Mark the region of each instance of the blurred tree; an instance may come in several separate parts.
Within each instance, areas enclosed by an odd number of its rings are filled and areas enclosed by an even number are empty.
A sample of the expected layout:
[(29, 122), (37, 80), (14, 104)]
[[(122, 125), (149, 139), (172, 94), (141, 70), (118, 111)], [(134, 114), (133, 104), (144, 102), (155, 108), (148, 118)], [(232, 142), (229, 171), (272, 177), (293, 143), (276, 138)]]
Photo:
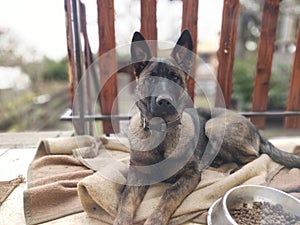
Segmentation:
[(252, 94), (253, 88), (254, 73), (255, 65), (255, 58), (250, 56), (247, 60), (239, 58), (235, 58), (234, 70), (233, 83), (233, 97), (234, 99), (237, 103), (237, 109), (239, 110), (243, 110), (247, 111), (251, 109)]
[[(240, 58), (236, 58), (234, 66), (234, 74), (233, 95), (234, 99), (237, 103), (237, 110), (247, 111), (251, 110), (252, 99), (254, 80), (255, 61), (255, 57), (253, 55), (252, 57), (248, 55), (247, 59)], [(273, 67), (272, 72), (270, 83), (268, 105), (268, 110), (284, 110), (286, 106), (286, 101), (288, 93), (289, 87), (289, 75), (291, 72), (291, 66), (281, 63)]]
[(54, 81), (52, 80), (60, 81), (64, 81), (68, 80), (68, 70), (67, 65), (68, 61), (67, 57), (62, 58), (60, 61), (55, 61), (46, 57), (44, 57), (41, 63), (42, 63), (43, 66), (41, 74), (44, 80), (47, 81)]
[(41, 74), (42, 74), (43, 66), (41, 62), (39, 61), (34, 61), (32, 62), (26, 63), (21, 66), (22, 70), (27, 74), (30, 76), (31, 84), (31, 85), (33, 92), (37, 93), (39, 91), (39, 87), (41, 83), (42, 81), (43, 83), (43, 78)]
[(256, 51), (257, 47), (257, 44), (260, 33), (259, 28), (260, 30), (260, 11), (262, 7), (262, 1), (258, 0), (253, 0), (249, 1), (245, 0), (241, 0), (240, 18), (239, 22), (238, 35), (237, 46), (237, 50), (236, 54), (239, 56), (243, 57), (247, 51), (252, 52)]
[(282, 63), (278, 63), (277, 65), (273, 66), (273, 71), (270, 82), (269, 99), (268, 104), (268, 108), (274, 110), (285, 110), (287, 100), (290, 81), (291, 67), (292, 66), (285, 64), (284, 62)]
[(43, 58), (39, 57), (36, 51), (32, 48), (23, 44), (15, 33), (8, 29), (0, 29), (0, 66), (19, 67), (26, 73), (30, 76), (30, 78), (33, 83), (33, 89), (40, 84), (38, 83), (43, 81), (60, 80), (68, 80), (67, 63), (67, 58), (65, 57), (58, 61), (53, 60), (45, 56)]
[(23, 64), (24, 59), (22, 55), (18, 50), (20, 48), (20, 44), (16, 36), (12, 31), (8, 29), (0, 28), (0, 66), (14, 66)]

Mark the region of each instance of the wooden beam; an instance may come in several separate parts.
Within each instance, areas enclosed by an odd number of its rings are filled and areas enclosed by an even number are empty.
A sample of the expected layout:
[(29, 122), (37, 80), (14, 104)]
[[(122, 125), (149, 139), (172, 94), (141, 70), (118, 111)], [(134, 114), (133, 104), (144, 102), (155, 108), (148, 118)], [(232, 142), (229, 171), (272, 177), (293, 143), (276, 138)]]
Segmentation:
[(235, 50), (237, 34), (238, 21), (239, 17), (239, 0), (224, 0), (223, 8), (222, 21), (221, 35), (220, 40), (220, 46), (217, 54), (219, 63), (217, 77), (218, 82), (219, 86), (216, 91), (215, 106), (219, 107), (223, 107), (225, 102), (225, 108), (230, 108), (231, 104), (232, 86), (233, 69), (234, 63)]
[[(252, 107), (252, 111), (261, 112), (266, 111), (267, 107), (269, 86), (273, 56), (274, 48), (274, 44), (276, 37), (276, 33), (279, 10), (280, 0), (265, 0), (263, 9), (262, 22), (260, 32), (260, 36), (258, 46), (258, 52), (256, 68), (255, 75), (255, 80), (253, 94)], [(265, 124), (265, 117), (255, 117), (250, 120), (260, 129), (264, 128)]]
[(83, 86), (84, 80), (82, 80), (83, 74), (83, 65), (82, 48), (80, 36), (81, 35), (80, 16), (80, 1), (78, 0), (71, 0), (72, 14), (73, 33), (74, 41), (74, 60), (76, 79), (77, 83), (76, 84), (76, 89), (75, 98), (73, 101), (73, 111), (74, 115), (78, 115), (79, 113), (80, 120), (77, 122), (73, 121), (74, 126), (78, 135), (81, 135), (86, 134), (86, 125), (84, 119), (85, 110), (85, 106), (84, 85)]
[(72, 12), (70, 0), (65, 0), (64, 3), (65, 12), (66, 32), (67, 45), (68, 59), (68, 72), (69, 78), (70, 102), (71, 108), (72, 106), (74, 97), (77, 84), (76, 82), (75, 65), (74, 58), (75, 60), (74, 51), (74, 47), (72, 21)]
[[(156, 4), (157, 4), (156, 0), (141, 0), (141, 27), (140, 32), (142, 33), (146, 40), (157, 40), (157, 27), (156, 22), (157, 24), (156, 17)], [(148, 42), (148, 44), (153, 55), (153, 56), (157, 56), (157, 43), (155, 42)]]
[[(194, 47), (193, 51), (195, 52), (194, 56), (196, 56), (197, 52), (197, 32), (198, 12), (198, 0), (192, 0), (194, 1), (188, 0), (183, 0), (182, 13), (182, 25), (181, 29), (182, 31), (186, 29), (190, 31), (192, 38)], [(190, 75), (187, 81), (187, 86), (188, 92), (192, 100), (193, 101), (194, 101), (194, 97), (195, 79), (194, 81), (195, 73), (195, 64), (190, 71)], [(196, 58), (193, 59), (196, 60)]]
[[(289, 95), (287, 103), (287, 110), (290, 111), (300, 111), (300, 21), (298, 24), (298, 33), (297, 37), (296, 46), (297, 46), (294, 58), (293, 70), (292, 73), (290, 85)], [(300, 116), (296, 116), (294, 117), (286, 117), (285, 120), (285, 127), (288, 128), (300, 128)]]
[[(98, 21), (99, 43), (100, 83), (101, 83), (100, 100), (101, 113), (105, 115), (118, 114), (117, 93), (117, 61), (115, 47), (115, 37), (114, 14), (114, 0), (97, 0), (98, 10)], [(103, 133), (108, 134), (119, 132), (119, 122), (104, 121), (103, 124)]]
[[(89, 41), (86, 24), (87, 24), (86, 19), (86, 10), (85, 6), (81, 1), (80, 4), (80, 17), (81, 23), (80, 21), (81, 30), (84, 40), (84, 59), (83, 57), (85, 68), (85, 83), (84, 92), (86, 95), (86, 100), (85, 98), (86, 106), (86, 114), (87, 112), (89, 116), (93, 114), (93, 106), (94, 102), (92, 102), (92, 98), (91, 97), (93, 93), (92, 82), (93, 75), (91, 72), (90, 66), (93, 62), (92, 58), (92, 54), (90, 46)], [(88, 125), (87, 128), (87, 132), (88, 134), (93, 136), (94, 134), (94, 125), (93, 121), (86, 121)]]

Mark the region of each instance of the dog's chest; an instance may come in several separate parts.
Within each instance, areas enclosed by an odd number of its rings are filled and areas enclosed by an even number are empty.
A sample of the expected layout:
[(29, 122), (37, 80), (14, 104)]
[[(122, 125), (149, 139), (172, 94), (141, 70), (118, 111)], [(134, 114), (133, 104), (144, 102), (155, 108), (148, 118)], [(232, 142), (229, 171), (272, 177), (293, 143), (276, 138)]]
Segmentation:
[(189, 154), (189, 151), (194, 151), (195, 147), (195, 144), (193, 140), (195, 136), (193, 122), (190, 116), (185, 113), (183, 113), (181, 124), (171, 129), (166, 132), (162, 132), (153, 130), (145, 130), (142, 125), (139, 114), (135, 115), (131, 120), (129, 128), (128, 136), (132, 150), (139, 151), (140, 153), (144, 152), (144, 156), (149, 157), (154, 154), (154, 158), (158, 157), (162, 160), (170, 157), (175, 158), (179, 158), (186, 154)]
[(180, 138), (180, 127), (177, 127), (173, 129), (175, 130), (169, 131), (171, 132), (166, 133), (166, 136), (160, 147), (161, 147), (161, 153), (165, 159), (172, 155), (177, 149)]

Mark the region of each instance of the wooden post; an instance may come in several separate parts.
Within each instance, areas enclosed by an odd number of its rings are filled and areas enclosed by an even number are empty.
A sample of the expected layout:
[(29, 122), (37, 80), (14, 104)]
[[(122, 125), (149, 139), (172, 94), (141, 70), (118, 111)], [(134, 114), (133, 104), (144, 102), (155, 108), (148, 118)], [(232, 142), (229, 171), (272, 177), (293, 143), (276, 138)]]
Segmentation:
[[(258, 52), (256, 68), (255, 76), (255, 80), (253, 94), (252, 107), (252, 111), (257, 112), (261, 112), (266, 111), (267, 107), (268, 95), (271, 72), (272, 63), (274, 48), (274, 44), (276, 36), (276, 32), (279, 10), (280, 0), (265, 0), (263, 11), (261, 28), (261, 32), (258, 45)], [(255, 117), (250, 119), (258, 128), (262, 129), (265, 125), (265, 117)]]
[(76, 102), (74, 102), (73, 106), (74, 112), (73, 110), (73, 115), (78, 115), (79, 113), (79, 120), (77, 121), (73, 121), (77, 134), (80, 135), (86, 134), (86, 127), (84, 118), (85, 114), (85, 105), (84, 90), (83, 88), (84, 86), (82, 78), (83, 72), (82, 53), (81, 46), (82, 48), (80, 36), (81, 32), (80, 22), (80, 1), (78, 0), (72, 0), (72, 14), (74, 41), (74, 64), (77, 82), (76, 91)]
[[(84, 55), (85, 75), (85, 87), (84, 93), (86, 93), (86, 98), (85, 100), (86, 104), (85, 108), (86, 107), (88, 115), (92, 115), (93, 113), (93, 102), (91, 102), (91, 98), (93, 89), (90, 87), (92, 87), (92, 83), (91, 76), (93, 75), (89, 69), (89, 67), (92, 63), (92, 55), (88, 37), (86, 25), (86, 11), (85, 6), (84, 4), (80, 2), (80, 17), (81, 23), (80, 21), (81, 30), (84, 40)], [(88, 125), (87, 133), (93, 136), (94, 132), (94, 121), (87, 121)]]
[[(300, 111), (300, 23), (298, 23), (298, 27), (297, 42), (296, 46), (297, 46), (294, 58), (293, 70), (290, 85), (289, 95), (287, 105), (287, 110), (290, 111)], [(300, 128), (300, 116), (296, 117), (292, 116), (285, 118), (285, 127), (288, 128)]]
[(73, 34), (72, 21), (72, 17), (71, 13), (72, 11), (71, 7), (70, 0), (65, 0), (64, 4), (65, 10), (66, 31), (67, 44), (68, 60), (68, 68), (69, 82), (70, 88), (69, 86), (70, 94), (70, 99), (71, 107), (72, 107), (74, 96), (76, 88), (76, 79), (75, 68), (74, 57), (75, 59), (74, 52)]
[[(182, 13), (182, 25), (181, 30), (189, 29), (190, 32), (192, 37), (194, 48), (193, 50), (195, 55), (197, 54), (197, 31), (198, 11), (198, 0), (192, 0), (194, 1), (188, 0), (183, 0)], [(195, 64), (190, 71), (190, 75), (187, 81), (187, 86), (188, 92), (192, 100), (193, 102), (194, 100), (194, 95), (195, 79), (194, 81), (195, 73)], [(196, 58), (193, 59), (196, 60)]]
[[(107, 115), (114, 114), (118, 114), (118, 106), (116, 101), (117, 99), (117, 61), (115, 47), (115, 37), (114, 14), (114, 0), (97, 0), (98, 10), (98, 26), (99, 38), (100, 76), (101, 87), (100, 96), (100, 102), (101, 110), (102, 114)], [(103, 121), (103, 132), (106, 134), (116, 133), (119, 132), (119, 121)]]
[[(140, 32), (142, 33), (146, 40), (157, 40), (156, 12), (156, 0), (141, 0), (141, 27)], [(153, 56), (157, 56), (157, 43), (155, 42), (149, 42), (148, 44), (153, 55)]]
[(220, 46), (217, 54), (219, 63), (218, 70), (217, 78), (219, 86), (216, 91), (215, 106), (220, 107), (224, 106), (224, 100), (225, 102), (225, 107), (229, 109), (231, 105), (232, 85), (233, 70), (234, 62), (235, 50), (237, 34), (238, 21), (239, 17), (239, 0), (224, 0), (223, 10), (222, 23), (220, 42)]

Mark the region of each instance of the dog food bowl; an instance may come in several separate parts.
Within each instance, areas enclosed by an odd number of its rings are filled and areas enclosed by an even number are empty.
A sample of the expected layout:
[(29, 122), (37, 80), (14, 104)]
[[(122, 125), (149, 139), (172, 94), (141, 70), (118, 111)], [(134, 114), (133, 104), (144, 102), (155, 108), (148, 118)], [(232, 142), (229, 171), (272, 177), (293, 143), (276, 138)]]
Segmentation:
[(209, 209), (208, 213), (207, 220), (208, 225), (236, 225), (238, 224), (231, 214), (230, 212), (234, 209), (236, 209), (246, 205), (252, 206), (254, 202), (266, 202), (272, 205), (276, 205), (277, 204), (281, 205), (283, 211), (289, 215), (300, 218), (300, 201), (296, 198), (286, 193), (276, 189), (268, 187), (257, 185), (242, 185), (231, 189), (221, 198), (217, 200), (213, 203)]

